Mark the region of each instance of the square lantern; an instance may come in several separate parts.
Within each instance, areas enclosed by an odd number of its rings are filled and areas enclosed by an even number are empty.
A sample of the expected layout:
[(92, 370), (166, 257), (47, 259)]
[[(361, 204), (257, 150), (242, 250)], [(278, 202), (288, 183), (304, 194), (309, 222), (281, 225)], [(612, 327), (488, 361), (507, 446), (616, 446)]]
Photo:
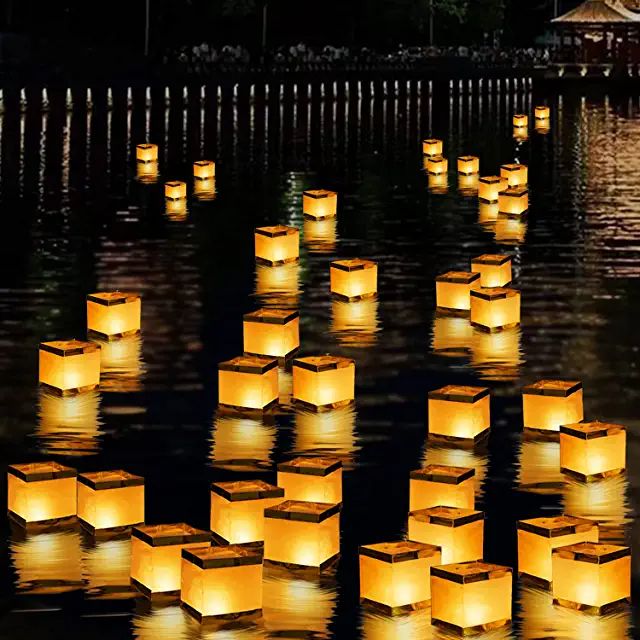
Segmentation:
[(341, 357), (327, 355), (311, 357), (297, 358), (293, 360), (293, 400), (313, 410), (336, 408), (352, 403), (354, 399), (355, 375), (355, 363), (352, 359)]
[(340, 504), (319, 503), (288, 500), (264, 511), (264, 560), (298, 566), (325, 569), (340, 553)]
[(448, 160), (439, 154), (435, 156), (428, 156), (426, 159), (426, 165), (425, 167), (428, 173), (431, 175), (439, 176), (444, 175), (448, 172)]
[(501, 177), (506, 178), (507, 179), (508, 187), (526, 186), (528, 182), (528, 166), (521, 164), (503, 164), (500, 169)]
[(470, 296), (471, 290), (479, 285), (480, 281), (480, 273), (457, 271), (451, 271), (436, 277), (436, 305), (438, 309), (443, 309), (457, 311), (469, 311), (470, 307)]
[(441, 564), (441, 552), (437, 546), (414, 541), (398, 541), (359, 546), (360, 599), (391, 615), (403, 613), (427, 607), (431, 598), (429, 578), (431, 567)]
[(210, 160), (200, 160), (195, 162), (194, 163), (193, 167), (194, 177), (198, 180), (210, 180), (215, 178), (215, 162)]
[(550, 108), (547, 106), (536, 106), (534, 110), (535, 120), (548, 120), (550, 117)]
[(549, 588), (552, 581), (552, 551), (556, 548), (582, 542), (598, 542), (598, 526), (596, 522), (582, 518), (566, 515), (550, 517), (544, 517), (518, 521), (517, 525), (518, 551), (518, 572), (530, 578), (545, 588)]
[(287, 499), (299, 501), (335, 504), (342, 502), (342, 462), (334, 458), (324, 457), (299, 457), (284, 463), (278, 464), (277, 483), (284, 491)]
[(496, 254), (483, 254), (472, 259), (471, 264), (471, 271), (480, 273), (480, 287), (503, 287), (509, 284), (512, 279), (512, 258), (510, 255)]
[(410, 502), (409, 507), (412, 512), (433, 507), (444, 505), (460, 509), (473, 509), (475, 504), (475, 472), (472, 468), (431, 464), (422, 469), (415, 470), (410, 473)]
[(136, 146), (136, 159), (138, 163), (158, 163), (158, 146), (155, 144), (145, 143), (147, 144), (140, 144)]
[(194, 617), (201, 622), (221, 617), (228, 617), (235, 619), (241, 614), (250, 614), (260, 610), (262, 606), (263, 557), (260, 550), (233, 545), (222, 547), (211, 547), (192, 549), (182, 549), (181, 592), (181, 605)]
[(450, 564), (483, 559), (484, 523), (484, 513), (470, 509), (462, 509), (445, 506), (436, 506), (430, 508), (409, 512), (407, 539), (435, 546), (441, 548), (442, 564)]
[(283, 488), (271, 485), (261, 480), (247, 480), (216, 483), (211, 484), (211, 504), (210, 527), (216, 539), (222, 544), (247, 544), (260, 542), (264, 541), (264, 510), (284, 501), (285, 493)]
[(303, 215), (307, 218), (315, 220), (326, 220), (324, 219), (335, 217), (337, 213), (337, 192), (321, 189), (319, 190), (307, 190), (303, 192)]
[(510, 187), (499, 192), (498, 201), (499, 209), (500, 213), (517, 216), (524, 214), (529, 209), (529, 200), (528, 189), (523, 186)]
[(377, 294), (377, 264), (373, 261), (355, 258), (333, 261), (330, 265), (330, 285), (332, 295), (347, 301), (354, 301), (372, 297)]
[(509, 186), (507, 179), (500, 176), (487, 176), (479, 178), (478, 189), (478, 197), (482, 202), (493, 203), (497, 203), (499, 200), (499, 193)]
[(582, 383), (577, 381), (541, 380), (533, 384), (525, 386), (522, 391), (523, 407), (523, 422), (524, 428), (545, 431), (559, 431), (561, 425), (570, 425), (583, 420), (583, 398)]
[(475, 175), (479, 173), (480, 167), (480, 162), (479, 157), (475, 156), (460, 156), (457, 160), (457, 169), (459, 174), (464, 175)]
[(54, 462), (41, 462), (11, 465), (7, 467), (7, 476), (8, 494), (7, 505), (9, 516), (25, 528), (28, 524), (54, 521), (75, 516), (77, 512), (77, 470)]
[(470, 298), (471, 304), (470, 321), (473, 326), (489, 332), (499, 331), (520, 325), (520, 292), (514, 289), (499, 287), (483, 287), (471, 291)]
[(430, 436), (478, 441), (488, 434), (490, 426), (490, 400), (488, 388), (449, 385), (434, 391), (430, 391), (428, 395), (428, 406), (429, 432)]
[(251, 410), (265, 410), (277, 402), (279, 396), (278, 379), (278, 364), (277, 359), (254, 356), (240, 356), (218, 364), (219, 401), (221, 405)]
[(528, 127), (528, 115), (524, 114), (514, 114), (513, 116), (512, 123), (514, 128)]
[(90, 293), (87, 297), (87, 326), (88, 330), (106, 338), (121, 337), (134, 334), (140, 331), (141, 317), (141, 299), (139, 294), (115, 292)]
[(422, 148), (424, 156), (441, 156), (443, 152), (443, 141), (438, 139), (426, 139), (422, 141)]
[(588, 422), (560, 426), (560, 466), (562, 472), (575, 477), (582, 481), (589, 481), (622, 474), (626, 467), (626, 430), (624, 426), (599, 422)]
[(283, 359), (291, 357), (298, 349), (300, 344), (299, 335), (299, 312), (272, 308), (265, 308), (243, 315), (243, 335), (244, 351), (246, 355), (268, 356)]
[(176, 524), (144, 525), (133, 528), (131, 543), (131, 581), (141, 592), (150, 597), (159, 594), (179, 594), (181, 583), (181, 549), (209, 547), (211, 543), (211, 532), (196, 529), (184, 523)]
[(170, 181), (165, 183), (165, 198), (168, 200), (182, 200), (186, 199), (187, 194), (187, 190), (186, 183), (181, 181)]
[(630, 600), (631, 572), (631, 550), (627, 547), (600, 543), (583, 542), (554, 549), (552, 557), (552, 572), (553, 578), (552, 591), (555, 604), (595, 614), (605, 614)]
[(91, 532), (126, 527), (143, 523), (145, 518), (144, 499), (144, 478), (134, 475), (122, 470), (115, 470), (80, 474), (77, 479), (78, 483), (78, 517), (83, 525)]
[(282, 225), (260, 227), (255, 229), (255, 251), (256, 261), (267, 266), (277, 266), (285, 264), (294, 263), (299, 260), (299, 231), (295, 228)]
[(432, 624), (462, 636), (486, 632), (509, 624), (512, 616), (512, 568), (476, 561), (466, 563), (452, 564), (431, 568)]
[(100, 347), (94, 343), (74, 340), (41, 343), (39, 349), (39, 380), (41, 384), (63, 395), (68, 395), (90, 390), (95, 388), (99, 385), (100, 377)]

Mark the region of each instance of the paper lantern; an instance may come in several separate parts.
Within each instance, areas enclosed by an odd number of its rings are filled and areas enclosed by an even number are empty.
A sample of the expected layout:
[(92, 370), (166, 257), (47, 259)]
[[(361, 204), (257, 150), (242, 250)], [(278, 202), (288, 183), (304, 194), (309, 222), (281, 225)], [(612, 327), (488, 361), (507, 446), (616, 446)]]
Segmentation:
[(522, 391), (523, 407), (523, 424), (526, 429), (534, 429), (542, 431), (559, 431), (561, 425), (573, 424), (583, 420), (583, 398), (582, 383), (577, 381), (546, 380), (546, 379), (524, 387)]
[(441, 156), (443, 152), (443, 144), (442, 140), (436, 139), (426, 139), (422, 141), (422, 148), (424, 156)]
[(508, 182), (508, 187), (526, 186), (528, 182), (528, 166), (521, 164), (503, 164), (500, 169), (501, 177), (506, 178)]
[(276, 359), (253, 356), (240, 356), (218, 364), (218, 370), (219, 404), (244, 409), (265, 410), (278, 401), (278, 364)]
[(136, 166), (136, 179), (143, 183), (153, 183), (157, 181), (159, 174), (159, 167), (157, 162), (138, 162)]
[(353, 463), (353, 458), (358, 449), (358, 445), (355, 433), (355, 423), (356, 417), (354, 404), (327, 411), (306, 410), (298, 407), (295, 412), (295, 437), (293, 450), (296, 454), (315, 455), (325, 455), (339, 458), (345, 465)]
[(528, 191), (526, 187), (518, 186), (507, 188), (499, 193), (498, 203), (500, 213), (518, 216), (523, 214), (529, 209), (529, 202)]
[(95, 293), (87, 295), (87, 326), (88, 330), (106, 338), (121, 337), (139, 332), (141, 319), (141, 300), (139, 294), (114, 292), (106, 292), (102, 293)]
[(247, 480), (216, 483), (211, 484), (211, 504), (210, 527), (217, 540), (222, 544), (244, 544), (260, 542), (264, 539), (264, 510), (283, 501), (285, 494), (284, 488), (271, 485), (261, 480)]
[(514, 114), (512, 119), (513, 127), (528, 127), (528, 116), (525, 114)]
[(202, 160), (194, 162), (193, 166), (194, 176), (197, 180), (209, 180), (215, 178), (215, 162), (210, 160)]
[(429, 435), (455, 439), (461, 439), (477, 441), (486, 436), (490, 427), (490, 408), (489, 389), (476, 387), (449, 385), (428, 393)]
[(194, 178), (193, 193), (196, 198), (201, 201), (214, 200), (216, 197), (216, 178), (208, 178), (202, 179)]
[(439, 547), (414, 541), (398, 541), (359, 546), (360, 597), (366, 603), (381, 609), (388, 614), (397, 614), (427, 607), (431, 598), (429, 575), (431, 567), (441, 564), (441, 555)]
[(327, 355), (297, 358), (293, 362), (293, 401), (315, 410), (342, 407), (354, 401), (355, 372), (355, 363), (352, 359)]
[(448, 179), (448, 175), (445, 171), (445, 173), (436, 174), (428, 173), (428, 188), (431, 193), (438, 194), (445, 194), (448, 190), (449, 183)]
[(347, 301), (364, 299), (375, 296), (377, 292), (377, 264), (372, 261), (358, 258), (333, 261), (330, 266), (330, 283), (332, 295)]
[(528, 138), (528, 125), (523, 127), (513, 127), (513, 138), (518, 142), (525, 142)]
[(82, 561), (85, 596), (93, 600), (120, 600), (133, 597), (136, 593), (131, 584), (131, 570), (132, 548), (131, 535), (127, 532), (116, 535), (110, 534), (103, 539), (99, 537), (86, 537), (82, 552)]
[(136, 146), (136, 159), (138, 163), (145, 163), (145, 164), (158, 162), (158, 148), (156, 144), (140, 144)]
[(234, 545), (223, 547), (212, 547), (189, 549), (182, 549), (181, 594), (181, 605), (200, 622), (222, 616), (231, 616), (235, 619), (238, 614), (249, 614), (262, 609), (262, 588), (263, 560), (261, 550)]
[(101, 530), (113, 529), (140, 524), (144, 522), (144, 478), (134, 475), (122, 470), (85, 473), (78, 475), (78, 507), (77, 514), (82, 524), (92, 533)]
[(457, 311), (468, 311), (470, 308), (470, 296), (471, 290), (479, 285), (480, 281), (480, 274), (476, 273), (459, 271), (451, 271), (436, 277), (436, 305), (438, 309), (443, 309)]
[(470, 324), (468, 318), (444, 314), (436, 312), (434, 319), (431, 346), (434, 353), (441, 356), (461, 358), (468, 356), (471, 349), (473, 336), (473, 329)]
[(484, 521), (484, 516), (482, 512), (445, 506), (435, 506), (425, 509), (411, 511), (409, 515), (407, 536), (409, 540), (425, 543), (440, 548), (442, 557), (441, 564), (451, 564), (483, 559)]
[(473, 289), (470, 295), (471, 306), (470, 321), (473, 326), (490, 332), (503, 330), (520, 325), (520, 292), (514, 289), (499, 287), (483, 288)]
[(88, 391), (97, 387), (100, 379), (100, 347), (93, 343), (74, 340), (41, 343), (39, 350), (39, 379), (41, 384), (56, 392), (66, 395)]
[(181, 181), (170, 181), (165, 183), (165, 198), (169, 200), (181, 200), (186, 199), (187, 194), (186, 183)]
[(337, 219), (333, 217), (322, 220), (309, 219), (305, 217), (303, 221), (303, 233), (304, 241), (310, 253), (334, 253), (337, 242)]
[(211, 543), (211, 533), (196, 529), (184, 523), (175, 524), (145, 525), (133, 528), (131, 543), (131, 581), (141, 592), (150, 597), (159, 594), (176, 594), (180, 591), (181, 581), (182, 549), (209, 547)]
[(331, 564), (340, 553), (339, 515), (341, 508), (340, 504), (309, 502), (287, 500), (264, 511), (264, 559), (273, 562), (304, 567), (314, 567), (322, 570)]
[(471, 259), (471, 271), (480, 273), (480, 287), (503, 287), (510, 283), (512, 279), (512, 258), (510, 255), (496, 254), (485, 254)]
[(469, 635), (489, 631), (509, 624), (511, 620), (512, 580), (512, 570), (506, 567), (477, 561), (439, 566), (431, 569), (432, 621), (434, 625), (461, 635)]
[(8, 495), (7, 506), (10, 517), (25, 527), (32, 523), (39, 523), (53, 521), (75, 516), (77, 512), (76, 493), (77, 470), (54, 462), (43, 462), (39, 463), (16, 464), (7, 466), (7, 477)]
[(589, 542), (581, 542), (552, 550), (552, 572), (553, 578), (552, 591), (555, 604), (600, 615), (615, 609), (620, 604), (630, 601), (631, 561), (631, 553), (628, 547)]
[(553, 549), (582, 542), (598, 542), (598, 524), (593, 521), (568, 515), (552, 516), (519, 521), (517, 525), (518, 551), (518, 572), (533, 580), (542, 587), (549, 588), (552, 581), (552, 553)]
[(255, 251), (256, 261), (267, 266), (276, 266), (291, 263), (296, 263), (299, 259), (299, 232), (296, 228), (280, 225), (274, 226), (255, 228)]
[(410, 473), (410, 511), (413, 512), (443, 505), (459, 509), (473, 509), (475, 504), (475, 470), (472, 468), (430, 464), (423, 469), (415, 470)]
[(550, 117), (550, 108), (547, 106), (536, 106), (534, 110), (535, 120), (548, 120)]
[(479, 175), (477, 174), (466, 175), (458, 173), (458, 190), (462, 196), (473, 196), (477, 195), (479, 186)]
[(372, 345), (376, 342), (379, 329), (378, 309), (379, 305), (378, 299), (374, 297), (346, 302), (339, 299), (332, 299), (332, 318), (330, 330), (334, 334), (341, 345), (349, 347), (367, 347)]
[(466, 175), (474, 175), (479, 173), (480, 167), (480, 161), (478, 157), (474, 156), (460, 156), (457, 160), (457, 169), (459, 174)]
[[(476, 495), (481, 496), (483, 492), (483, 487), (488, 467), (488, 453), (487, 442), (474, 443), (462, 441), (439, 441), (435, 439), (428, 439), (421, 458), (422, 467), (426, 468), (430, 465), (443, 466), (447, 467), (454, 466), (471, 469), (475, 472), (473, 482)], [(439, 505), (473, 509), (475, 503), (466, 503), (456, 504), (448, 500), (440, 500), (440, 502), (427, 504), (423, 507), (417, 508), (426, 508)]]
[(337, 193), (332, 191), (320, 189), (321, 190), (307, 190), (303, 192), (303, 215), (308, 218), (314, 220), (326, 220), (324, 219), (335, 217), (337, 213)]
[(269, 356), (284, 359), (291, 357), (299, 348), (299, 312), (266, 308), (243, 315), (243, 333), (244, 351), (246, 355)]
[(278, 465), (277, 481), (278, 487), (282, 488), (288, 500), (325, 503), (334, 504), (342, 502), (342, 462), (334, 458), (322, 457), (300, 457)]
[(481, 202), (495, 203), (499, 201), (499, 193), (509, 185), (506, 179), (500, 176), (487, 176), (479, 178), (478, 187), (478, 196)]
[(560, 425), (560, 466), (562, 472), (576, 477), (583, 482), (617, 475), (624, 472), (626, 465), (626, 428), (620, 425), (597, 422)]
[(436, 155), (427, 157), (426, 162), (426, 168), (427, 172), (431, 175), (442, 175), (447, 173), (448, 169), (448, 160), (440, 155)]

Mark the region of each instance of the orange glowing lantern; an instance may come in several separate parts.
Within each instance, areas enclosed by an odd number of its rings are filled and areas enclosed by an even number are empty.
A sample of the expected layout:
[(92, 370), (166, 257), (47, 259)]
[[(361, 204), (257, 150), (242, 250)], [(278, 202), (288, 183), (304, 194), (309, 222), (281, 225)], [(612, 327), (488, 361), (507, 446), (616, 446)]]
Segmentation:
[(474, 175), (479, 173), (480, 167), (480, 159), (476, 156), (460, 156), (457, 161), (457, 169), (459, 174), (464, 175)]
[(294, 263), (299, 260), (299, 232), (296, 228), (280, 225), (274, 226), (255, 228), (255, 251), (256, 261), (267, 266), (277, 266), (285, 264)]
[(210, 160), (202, 160), (194, 162), (193, 166), (194, 176), (197, 180), (210, 180), (215, 178), (215, 162)]
[(573, 424), (583, 420), (583, 398), (582, 383), (577, 381), (541, 380), (523, 388), (523, 420), (524, 428), (545, 431), (559, 431), (561, 425)]
[(429, 391), (428, 398), (429, 432), (430, 436), (478, 441), (488, 434), (490, 426), (490, 404), (489, 389), (477, 387), (449, 385), (437, 390)]
[(342, 502), (342, 462), (334, 458), (322, 457), (300, 457), (278, 465), (277, 483), (284, 491), (287, 499), (299, 501), (334, 504)]
[(39, 377), (40, 383), (50, 389), (63, 395), (68, 395), (88, 391), (97, 387), (100, 379), (100, 347), (93, 343), (74, 340), (41, 343), (39, 350)]
[(515, 187), (509, 187), (499, 193), (498, 203), (500, 213), (517, 216), (524, 214), (529, 209), (529, 199), (527, 187), (517, 186)]
[(550, 119), (550, 108), (547, 106), (536, 106), (534, 110), (535, 120), (546, 120)]
[(377, 292), (377, 264), (372, 261), (358, 258), (333, 261), (330, 266), (330, 283), (332, 295), (347, 301), (360, 300), (375, 296)]
[(444, 505), (460, 509), (473, 509), (475, 504), (475, 470), (472, 468), (431, 464), (422, 469), (412, 471), (410, 475), (410, 512), (416, 511)]
[(231, 360), (220, 363), (218, 367), (219, 403), (226, 406), (242, 409), (265, 410), (277, 402), (279, 396), (278, 377), (278, 364), (277, 359), (254, 356), (240, 356)]
[(310, 252), (315, 253), (333, 253), (335, 249), (337, 240), (337, 219), (333, 217), (322, 220), (309, 219), (305, 217), (303, 221), (303, 232), (304, 240)]
[(512, 121), (513, 126), (518, 128), (523, 127), (528, 127), (528, 115), (524, 114), (514, 114)]
[(186, 199), (187, 194), (187, 190), (186, 183), (181, 181), (170, 181), (165, 183), (165, 198), (168, 200), (182, 200)]
[(471, 271), (480, 273), (480, 287), (503, 287), (510, 283), (512, 279), (512, 258), (510, 255), (484, 254), (483, 255), (473, 258), (471, 262)]
[(300, 358), (296, 358), (293, 362), (293, 401), (315, 410), (337, 408), (352, 403), (354, 399), (355, 375), (355, 362), (351, 359), (326, 355)]
[(314, 220), (326, 220), (324, 219), (335, 217), (337, 213), (337, 193), (332, 191), (320, 189), (321, 190), (307, 190), (303, 192), (303, 213), (305, 217)]
[(491, 203), (495, 203), (499, 201), (499, 193), (505, 189), (508, 185), (507, 180), (500, 176), (488, 176), (479, 178), (478, 189), (478, 196), (481, 202)]
[(503, 330), (520, 325), (520, 292), (514, 289), (499, 287), (485, 288), (473, 289), (470, 294), (471, 308), (470, 318), (472, 326), (491, 332)]
[(138, 163), (158, 163), (158, 146), (154, 144), (146, 144), (140, 144), (136, 146), (136, 159)]
[(506, 178), (508, 183), (508, 187), (526, 186), (528, 182), (528, 166), (521, 164), (503, 164), (500, 169), (501, 177)]
[(95, 293), (87, 295), (87, 324), (88, 330), (106, 338), (121, 337), (139, 332), (141, 321), (141, 300), (139, 294), (114, 292), (107, 292), (103, 293)]
[(424, 156), (441, 156), (443, 152), (443, 141), (438, 139), (426, 139), (422, 141), (422, 148)]
[(479, 187), (479, 175), (477, 174), (466, 175), (458, 173), (458, 189), (461, 195), (466, 196), (473, 196), (477, 195)]
[(291, 357), (299, 349), (299, 312), (266, 308), (243, 315), (243, 322), (244, 352), (249, 355), (267, 356), (284, 359)]
[(451, 271), (436, 277), (436, 305), (438, 309), (443, 309), (457, 311), (469, 311), (470, 307), (470, 294), (472, 289), (480, 284), (480, 273), (456, 271)]
[(431, 175), (439, 176), (447, 173), (448, 169), (448, 160), (439, 154), (434, 156), (430, 156), (426, 158), (426, 171)]

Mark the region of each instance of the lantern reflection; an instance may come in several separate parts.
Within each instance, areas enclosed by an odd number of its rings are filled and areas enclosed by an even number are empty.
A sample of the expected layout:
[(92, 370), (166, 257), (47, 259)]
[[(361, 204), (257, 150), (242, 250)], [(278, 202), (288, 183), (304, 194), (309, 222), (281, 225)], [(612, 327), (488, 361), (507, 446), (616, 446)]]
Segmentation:
[(299, 281), (300, 275), (300, 264), (293, 263), (272, 267), (256, 264), (256, 279), (255, 294), (260, 300), (262, 306), (286, 308), (297, 308), (300, 289)]
[(518, 482), (520, 490), (545, 495), (561, 494), (564, 484), (564, 477), (560, 470), (560, 446), (558, 441), (544, 438), (525, 432), (522, 439), (519, 460), (519, 467)]
[(378, 298), (368, 298), (349, 302), (332, 298), (332, 320), (330, 330), (336, 337), (339, 343), (344, 346), (355, 347), (367, 347), (375, 344), (379, 330), (378, 310), (379, 302)]
[(193, 194), (198, 200), (203, 201), (214, 200), (216, 197), (216, 178), (208, 178), (206, 179), (195, 179), (193, 185)]
[(519, 375), (522, 362), (521, 345), (521, 329), (517, 327), (511, 327), (499, 332), (492, 333), (480, 330), (474, 330), (471, 345), (471, 365), (480, 375), (482, 379), (498, 381), (504, 381), (516, 379)]
[(87, 295), (87, 328), (89, 332), (108, 340), (134, 334), (140, 332), (141, 318), (141, 299), (139, 294), (115, 292), (99, 292)]
[(431, 625), (431, 611), (428, 607), (405, 615), (393, 616), (386, 615), (365, 607), (361, 611), (361, 627), (363, 640), (435, 640), (442, 637), (439, 631)]
[(142, 335), (130, 335), (117, 340), (108, 341), (104, 340), (95, 340), (101, 346), (101, 392), (132, 393), (142, 390), (142, 377), (144, 370), (142, 359)]
[(446, 172), (438, 174), (429, 173), (428, 178), (428, 188), (431, 193), (436, 194), (443, 194), (447, 193), (448, 189), (448, 176)]
[(178, 605), (170, 606), (154, 606), (149, 600), (139, 599), (137, 603), (136, 612), (132, 619), (133, 637), (137, 640), (186, 640), (190, 638), (197, 638), (200, 632), (200, 625)]
[(461, 195), (466, 196), (476, 196), (478, 192), (479, 184), (479, 175), (477, 174), (466, 175), (462, 174), (458, 174), (458, 190)]
[(478, 223), (484, 226), (493, 226), (498, 219), (499, 215), (499, 207), (497, 202), (493, 203), (479, 201)]
[(331, 253), (335, 251), (337, 240), (337, 217), (332, 217), (321, 220), (312, 220), (305, 217), (303, 221), (303, 237), (309, 253)]
[[(423, 467), (430, 465), (439, 465), (464, 467), (473, 469), (475, 474), (474, 490), (477, 498), (483, 494), (483, 486), (488, 466), (488, 453), (486, 442), (475, 444), (471, 447), (465, 447), (458, 443), (450, 445), (431, 440), (426, 440), (422, 460)], [(473, 503), (467, 508), (473, 508)]]
[(159, 167), (158, 162), (149, 162), (145, 163), (137, 163), (136, 168), (136, 179), (142, 183), (153, 183), (157, 182), (159, 175)]
[(513, 126), (513, 138), (518, 142), (525, 142), (528, 138), (528, 126), (518, 127)]
[(535, 132), (541, 135), (545, 135), (549, 134), (551, 130), (550, 125), (550, 120), (535, 120)]
[(500, 214), (495, 222), (494, 233), (494, 239), (498, 244), (513, 245), (522, 244), (525, 239), (527, 228), (527, 223), (521, 216), (512, 216)]
[(434, 353), (438, 355), (450, 357), (466, 357), (470, 352), (472, 346), (473, 330), (468, 318), (464, 317), (459, 317), (436, 312), (433, 323), (431, 346)]
[(165, 199), (165, 213), (167, 217), (170, 220), (174, 222), (180, 222), (185, 220), (187, 216), (187, 199)]
[(134, 597), (135, 593), (130, 584), (131, 556), (131, 540), (128, 535), (119, 539), (97, 539), (93, 538), (85, 541), (82, 556), (83, 577), (85, 582), (85, 592), (90, 598), (109, 600)]

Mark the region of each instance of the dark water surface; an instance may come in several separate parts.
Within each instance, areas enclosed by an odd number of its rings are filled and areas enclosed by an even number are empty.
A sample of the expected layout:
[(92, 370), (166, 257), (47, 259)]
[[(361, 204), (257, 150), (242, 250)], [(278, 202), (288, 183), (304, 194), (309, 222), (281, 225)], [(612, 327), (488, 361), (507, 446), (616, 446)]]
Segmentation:
[[(0, 282), (0, 455), (4, 464), (52, 458), (84, 470), (123, 468), (146, 477), (147, 523), (183, 521), (208, 528), (210, 481), (257, 477), (275, 481), (274, 465), (294, 453), (323, 451), (342, 457), (346, 465), (341, 560), (335, 573), (319, 579), (269, 570), (265, 575), (263, 620), (256, 627), (213, 633), (194, 624), (178, 607), (152, 608), (128, 589), (129, 540), (94, 541), (76, 529), (26, 535), (2, 523), (0, 638), (184, 640), (194, 638), (439, 638), (426, 612), (392, 619), (361, 611), (358, 598), (357, 545), (401, 538), (406, 530), (409, 472), (430, 461), (475, 466), (481, 483), (476, 505), (486, 513), (485, 560), (516, 567), (516, 519), (566, 512), (600, 519), (603, 538), (632, 545), (634, 584), (638, 581), (637, 517), (639, 489), (640, 207), (639, 183), (640, 111), (638, 96), (532, 95), (529, 85), (463, 88), (389, 84), (385, 92), (331, 87), (279, 92), (213, 96), (183, 104), (180, 90), (167, 108), (163, 100), (125, 102), (66, 110), (63, 96), (50, 97), (49, 110), (7, 108), (1, 116), (0, 199), (4, 236)], [(264, 304), (297, 305), (301, 314), (302, 352), (346, 355), (356, 359), (356, 406), (319, 416), (291, 409), (291, 374), (282, 375), (281, 410), (263, 420), (217, 415), (217, 363), (242, 352), (242, 314)], [(566, 482), (558, 471), (559, 444), (523, 439), (519, 387), (542, 377), (580, 378), (585, 384), (585, 417), (623, 423), (628, 427), (628, 474), (588, 486)], [(143, 294), (142, 336), (103, 346), (104, 383), (100, 391), (69, 399), (50, 396), (37, 387), (37, 349), (39, 341), (85, 336), (85, 295), (93, 290), (136, 290)], [(465, 320), (434, 317), (434, 277), (443, 271), (467, 268), (471, 256), (505, 250), (514, 255), (515, 282), (522, 292), (522, 327), (492, 337), (469, 330)], [(547, 593), (515, 587), (513, 628), (488, 634), (492, 638), (618, 639), (634, 636), (635, 609), (600, 619), (554, 608)], [(427, 443), (426, 391), (450, 383), (476, 383), (492, 387), (492, 430), (485, 448), (437, 447)], [(458, 192), (455, 157), (469, 153), (481, 155), (482, 174), (494, 174), (501, 163), (517, 160), (530, 165), (531, 210), (526, 222), (501, 218)], [(346, 308), (329, 297), (329, 261), (335, 257), (370, 257), (379, 263), (379, 298)], [(252, 228), (277, 222), (303, 228), (300, 265), (276, 270), (255, 269)], [(204, 156), (217, 159), (216, 199), (189, 198), (187, 214), (166, 214), (161, 184), (164, 179), (191, 179), (191, 162)], [(418, 142), (430, 134), (443, 138), (451, 169), (448, 194), (429, 193)], [(301, 215), (301, 190), (320, 186), (340, 192), (338, 223), (310, 229)], [(511, 115), (541, 100), (552, 105), (552, 129), (519, 143), (512, 138)], [(147, 138), (161, 145), (160, 178), (155, 185), (135, 180), (134, 146)]]

